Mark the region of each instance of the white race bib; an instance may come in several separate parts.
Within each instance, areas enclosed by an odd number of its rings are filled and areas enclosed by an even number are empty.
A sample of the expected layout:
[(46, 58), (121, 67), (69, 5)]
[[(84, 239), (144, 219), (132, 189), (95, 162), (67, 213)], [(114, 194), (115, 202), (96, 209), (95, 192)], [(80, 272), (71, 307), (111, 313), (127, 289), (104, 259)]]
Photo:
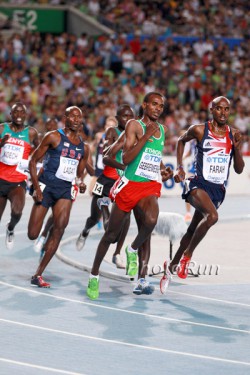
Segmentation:
[(60, 163), (56, 173), (55, 176), (60, 179), (71, 182), (75, 179), (77, 173), (77, 169), (79, 162), (78, 160), (65, 157), (61, 156), (60, 159)]
[(159, 179), (160, 163), (162, 159), (161, 156), (152, 154), (145, 152), (143, 152), (141, 159), (136, 171), (135, 170), (135, 175), (151, 180), (156, 181), (160, 180)]
[(22, 159), (18, 164), (16, 168), (16, 171), (25, 175), (28, 175), (29, 174), (29, 170), (28, 168), (29, 164), (29, 160), (25, 159)]
[(100, 182), (96, 182), (92, 191), (92, 193), (94, 193), (96, 195), (102, 196), (102, 192), (103, 192), (104, 185), (99, 183)]
[(24, 150), (24, 146), (11, 144), (12, 143), (6, 143), (1, 149), (1, 162), (7, 165), (17, 165), (21, 160), (23, 156)]

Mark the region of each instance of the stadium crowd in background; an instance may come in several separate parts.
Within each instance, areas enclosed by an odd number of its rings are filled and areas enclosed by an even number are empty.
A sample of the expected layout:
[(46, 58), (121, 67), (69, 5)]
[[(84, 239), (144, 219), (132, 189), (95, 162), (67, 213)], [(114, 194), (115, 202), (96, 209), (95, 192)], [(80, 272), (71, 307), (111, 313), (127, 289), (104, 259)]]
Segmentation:
[[(126, 102), (138, 113), (141, 100), (148, 92), (156, 90), (166, 96), (168, 101), (162, 120), (169, 129), (164, 150), (164, 155), (174, 155), (178, 136), (183, 128), (187, 125), (204, 122), (209, 117), (209, 106), (213, 98), (222, 95), (230, 99), (232, 110), (229, 123), (242, 131), (244, 136), (243, 155), (250, 155), (249, 77), (250, 73), (248, 40), (249, 24), (249, 7), (245, 1), (234, 2), (230, 0), (224, 4), (217, 0), (195, 0), (188, 2), (142, 1), (91, 0), (71, 2), (82, 10), (95, 17), (100, 18), (116, 31), (110, 36), (91, 37), (83, 33), (80, 37), (65, 33), (57, 35), (26, 32), (22, 35), (15, 33), (7, 39), (0, 37), (0, 123), (8, 118), (12, 104), (21, 101), (29, 108), (28, 123), (36, 128), (39, 133), (45, 133), (45, 121), (52, 116), (58, 120), (59, 127), (64, 126), (61, 121), (66, 107), (74, 105), (80, 107), (85, 115), (85, 131), (90, 142), (94, 139), (94, 135), (103, 128), (107, 116), (114, 116), (119, 105)], [(175, 35), (198, 36), (198, 40), (182, 43), (174, 39)], [(242, 38), (242, 42), (233, 46), (221, 37), (235, 37)], [(50, 0), (39, 3), (62, 4), (66, 2)]]

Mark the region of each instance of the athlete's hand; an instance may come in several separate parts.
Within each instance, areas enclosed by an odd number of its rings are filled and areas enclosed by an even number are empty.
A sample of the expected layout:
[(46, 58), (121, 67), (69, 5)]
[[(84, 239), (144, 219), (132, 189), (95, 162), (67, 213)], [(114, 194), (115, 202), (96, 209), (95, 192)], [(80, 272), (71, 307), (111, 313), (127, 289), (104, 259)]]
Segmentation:
[(179, 166), (176, 171), (174, 175), (174, 181), (177, 183), (179, 183), (185, 180), (185, 172), (182, 166)]
[(234, 134), (233, 139), (233, 144), (235, 149), (240, 149), (241, 147), (242, 140), (242, 136), (241, 132), (237, 130)]
[(173, 177), (173, 170), (169, 167), (166, 168), (162, 170), (161, 171), (162, 181), (164, 182)]
[(1, 138), (0, 144), (0, 148), (4, 146), (5, 142), (6, 143), (10, 136), (10, 134), (5, 134), (3, 138)]
[(145, 133), (148, 137), (149, 138), (154, 135), (157, 130), (159, 129), (159, 125), (155, 122), (151, 121), (147, 124), (146, 128), (146, 132)]
[(87, 187), (85, 183), (84, 182), (80, 182), (80, 184), (78, 185), (80, 193), (82, 194), (85, 193)]
[(36, 190), (35, 188), (32, 196), (35, 203), (39, 204), (41, 203), (43, 199), (43, 195), (41, 190), (39, 186)]

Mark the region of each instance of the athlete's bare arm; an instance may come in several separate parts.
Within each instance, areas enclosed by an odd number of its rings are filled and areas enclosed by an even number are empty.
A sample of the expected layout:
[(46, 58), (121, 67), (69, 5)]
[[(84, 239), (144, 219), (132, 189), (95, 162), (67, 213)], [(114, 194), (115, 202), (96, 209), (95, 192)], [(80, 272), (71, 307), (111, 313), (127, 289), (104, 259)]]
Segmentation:
[(142, 127), (137, 120), (130, 120), (127, 124), (125, 128), (125, 139), (123, 151), (123, 163), (126, 165), (132, 162), (138, 154), (149, 138), (156, 133), (159, 129), (158, 124), (154, 122), (150, 122), (146, 127), (146, 131), (143, 135)]

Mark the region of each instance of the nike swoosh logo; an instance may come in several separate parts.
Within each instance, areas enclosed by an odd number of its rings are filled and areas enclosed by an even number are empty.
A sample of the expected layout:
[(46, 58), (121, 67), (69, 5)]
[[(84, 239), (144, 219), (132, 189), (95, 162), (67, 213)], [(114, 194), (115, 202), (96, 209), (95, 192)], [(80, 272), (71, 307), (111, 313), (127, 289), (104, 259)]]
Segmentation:
[(18, 135), (19, 138), (24, 138), (26, 136), (24, 135)]
[(76, 148), (77, 151), (81, 151), (83, 149), (80, 149)]

